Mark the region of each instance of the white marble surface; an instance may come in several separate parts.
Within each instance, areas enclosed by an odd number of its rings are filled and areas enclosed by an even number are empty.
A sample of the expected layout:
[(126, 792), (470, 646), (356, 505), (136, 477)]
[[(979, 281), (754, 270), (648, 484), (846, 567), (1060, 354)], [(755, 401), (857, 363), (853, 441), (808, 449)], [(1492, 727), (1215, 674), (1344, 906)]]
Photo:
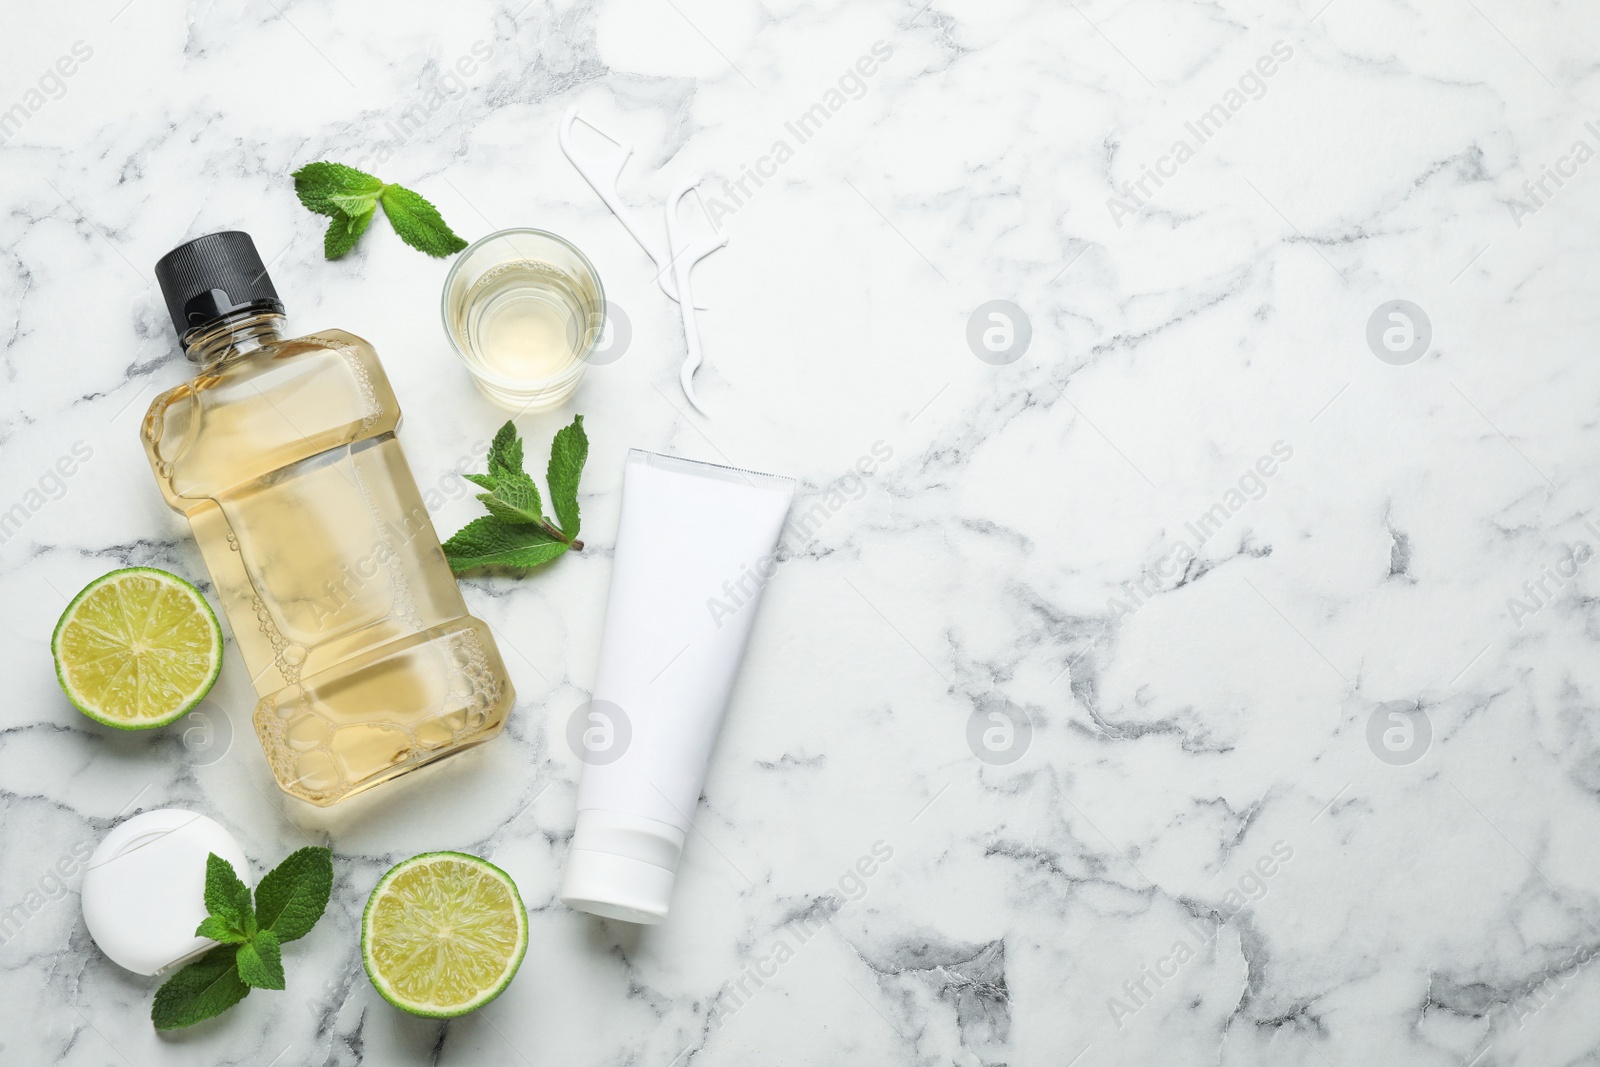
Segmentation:
[[(0, 109), (14, 104), (0, 168), (0, 509), (23, 504), (26, 521), (0, 545), (0, 915), (23, 908), (0, 950), (0, 1063), (116, 1064), (1571, 1064), (1600, 1062), (1600, 892), (1599, 570), (1570, 563), (1600, 546), (1595, 177), (1573, 142), (1600, 150), (1600, 18), (1589, 5), (1476, 0), (953, 2), (716, 3), (712, 0), (492, 3), (93, 0), (10, 8), (0, 19)], [(148, 400), (186, 375), (150, 277), (156, 257), (186, 237), (233, 226), (254, 233), (299, 329), (342, 326), (376, 343), (408, 414), (401, 439), (447, 533), (474, 511), (453, 466), (501, 421), (448, 356), (434, 310), (446, 266), (403, 247), (381, 219), (349, 259), (328, 264), (287, 174), (319, 157), (358, 163), (425, 192), (469, 239), (510, 224), (552, 228), (587, 249), (635, 332), (623, 360), (592, 372), (566, 411), (518, 420), (536, 450), (577, 410), (594, 440), (582, 496), (590, 550), (525, 580), (469, 579), (469, 604), (498, 628), (521, 700), (496, 743), (326, 813), (278, 794), (248, 726), (249, 682), (231, 646), (205, 729), (119, 737), (74, 713), (55, 686), (46, 642), (69, 593), (108, 568), (149, 563), (204, 581), (198, 552), (158, 496), (135, 439)], [(666, 925), (644, 930), (574, 914), (556, 900), (579, 770), (562, 730), (593, 676), (623, 453), (631, 445), (793, 474), (825, 516), (771, 582)], [(337, 894), (321, 926), (285, 952), (289, 986), (175, 1037), (150, 1030), (151, 982), (117, 970), (89, 943), (62, 859), (134, 809), (196, 807), (232, 827), (261, 870), (308, 839), (335, 849)], [(477, 851), (513, 873), (530, 907), (533, 947), (509, 992), (477, 1015), (446, 1025), (402, 1016), (375, 996), (358, 962), (358, 908), (380, 873), (399, 858), (439, 847)], [(722, 223), (732, 242), (702, 266), (705, 419), (690, 415), (675, 382), (682, 333), (643, 256), (558, 152), (555, 123), (570, 104), (637, 144), (622, 191), (651, 218), (682, 175), (736, 179), (787, 137), (794, 153)], [(972, 310), (1000, 298), (1030, 316), (1031, 346), (1006, 367), (980, 362), (964, 339)], [(1434, 330), (1420, 361), (1391, 366), (1368, 349), (1368, 316), (1394, 298), (1422, 306)], [(1409, 765), (1376, 758), (1368, 723), (1396, 707), (1423, 709), (1431, 740)], [(893, 53), (804, 145), (785, 130), (879, 42)], [(995, 712), (1027, 715), (1032, 739), (1014, 763), (981, 762), (966, 741)], [(1507, 603), (1548, 567), (1572, 570), (1519, 612)], [(479, 42), (490, 58), (438, 94), (430, 88)], [(893, 855), (856, 889), (847, 872), (879, 842)], [(827, 914), (830, 891), (851, 898), (803, 944), (792, 921)], [(80, 41), (93, 55), (58, 83), (47, 72)], [(1202, 144), (1186, 127), (1220, 103), (1227, 120)], [(47, 471), (77, 446), (93, 455), (59, 484)], [(1198, 544), (1186, 525), (1220, 504), (1220, 527)], [(849, 473), (876, 445), (891, 455), (865, 482)], [(1132, 203), (1143, 165), (1176, 173)], [(794, 954), (744, 997), (782, 939)], [(1239, 80), (1277, 46), (1271, 78)], [(1271, 478), (1246, 477), (1281, 442)]]

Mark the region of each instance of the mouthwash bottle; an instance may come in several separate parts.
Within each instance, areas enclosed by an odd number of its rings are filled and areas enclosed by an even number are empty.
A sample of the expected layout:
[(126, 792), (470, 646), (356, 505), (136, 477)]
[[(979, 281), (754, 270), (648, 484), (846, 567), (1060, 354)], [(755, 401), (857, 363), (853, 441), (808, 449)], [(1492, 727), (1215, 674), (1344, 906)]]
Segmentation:
[(327, 805), (494, 737), (502, 729), (515, 694), (488, 626), (468, 614), (398, 441), (399, 407), (374, 349), (361, 338), (337, 329), (284, 340), (284, 308), (249, 235), (234, 230), (202, 236), (169, 252), (156, 264), (156, 276), (195, 377), (155, 399), (142, 423), (143, 446), (168, 505), (187, 516), (258, 696), (253, 724), (281, 789), (317, 805)]

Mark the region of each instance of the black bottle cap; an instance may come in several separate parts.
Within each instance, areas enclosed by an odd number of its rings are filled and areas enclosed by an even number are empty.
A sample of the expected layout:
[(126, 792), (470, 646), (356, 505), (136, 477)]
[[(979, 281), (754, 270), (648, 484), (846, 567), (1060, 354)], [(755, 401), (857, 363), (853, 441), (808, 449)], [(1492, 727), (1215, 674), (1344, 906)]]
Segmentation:
[(285, 310), (249, 234), (240, 231), (220, 231), (191, 240), (166, 253), (155, 266), (155, 275), (166, 302), (171, 320), (180, 338), (236, 312), (251, 309), (281, 313)]

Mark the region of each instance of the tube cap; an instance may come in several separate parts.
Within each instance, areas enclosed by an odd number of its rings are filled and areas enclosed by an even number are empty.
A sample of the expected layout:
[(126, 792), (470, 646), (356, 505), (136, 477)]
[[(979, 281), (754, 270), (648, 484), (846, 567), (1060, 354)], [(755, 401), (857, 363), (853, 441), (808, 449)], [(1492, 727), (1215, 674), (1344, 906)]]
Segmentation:
[(283, 305), (250, 236), (242, 231), (219, 231), (192, 240), (171, 250), (158, 261), (154, 270), (173, 325), (180, 338), (236, 311), (253, 308), (283, 312)]
[(597, 809), (578, 811), (576, 828), (560, 891), (562, 902), (575, 909), (604, 917), (642, 924), (660, 924), (668, 913), (676, 871), (686, 833), (658, 820)]
[(82, 879), (81, 897), (85, 923), (93, 940), (114, 963), (141, 975), (157, 975), (213, 947), (217, 943), (194, 933), (208, 912), (204, 900), (207, 856), (213, 852), (229, 862), (248, 887), (252, 881), (248, 860), (227, 829), (200, 814), (176, 809), (164, 809), (138, 814), (112, 829), (91, 856)]

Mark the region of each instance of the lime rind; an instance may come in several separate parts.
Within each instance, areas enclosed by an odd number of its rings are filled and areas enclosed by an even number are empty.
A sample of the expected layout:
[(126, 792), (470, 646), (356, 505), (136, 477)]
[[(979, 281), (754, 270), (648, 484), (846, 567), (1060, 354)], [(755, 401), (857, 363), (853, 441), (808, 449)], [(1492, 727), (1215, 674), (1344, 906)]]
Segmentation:
[[(417, 855), (396, 865), (384, 874), (372, 891), (362, 915), (361, 941), (363, 964), (373, 986), (386, 1001), (405, 1012), (422, 1017), (449, 1019), (467, 1015), (497, 998), (513, 980), (527, 951), (529, 936), (526, 910), (515, 883), (505, 871), (481, 857), (454, 851), (437, 851)], [(412, 1000), (399, 993), (381, 973), (374, 955), (372, 932), (376, 909), (391, 884), (400, 876), (419, 866), (447, 860), (461, 862), (491, 876), (505, 887), (511, 898), (516, 922), (517, 944), (497, 980), (466, 1001), (448, 1005)]]
[[(109, 572), (86, 585), (72, 600), (59, 618), (51, 638), (51, 650), (58, 683), (73, 706), (88, 718), (115, 729), (133, 731), (159, 728), (180, 720), (207, 696), (220, 674), (223, 645), (221, 627), (209, 603), (197, 587), (181, 577), (157, 568), (133, 567)], [(135, 575), (148, 576), (168, 588), (182, 593), (197, 606), (211, 634), (207, 676), (190, 691), (176, 708), (159, 716), (130, 721), (106, 714), (72, 685), (63, 662), (61, 640), (68, 625), (76, 616), (83, 601), (102, 587)]]

